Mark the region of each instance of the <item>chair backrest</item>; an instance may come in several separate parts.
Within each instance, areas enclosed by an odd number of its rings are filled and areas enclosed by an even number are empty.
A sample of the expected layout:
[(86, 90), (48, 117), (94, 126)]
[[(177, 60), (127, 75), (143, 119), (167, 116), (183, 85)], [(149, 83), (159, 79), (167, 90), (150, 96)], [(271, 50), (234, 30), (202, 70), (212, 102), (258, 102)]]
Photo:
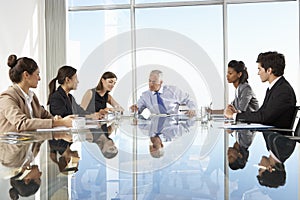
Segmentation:
[(300, 117), (300, 107), (298, 106), (296, 106), (295, 115), (292, 127), (294, 137), (295, 136), (300, 136), (300, 119), (299, 121)]
[(300, 111), (300, 106), (295, 106), (293, 117), (292, 120), (293, 118), (290, 128), (291, 129), (295, 128), (294, 127), (296, 118), (298, 114), (299, 109)]

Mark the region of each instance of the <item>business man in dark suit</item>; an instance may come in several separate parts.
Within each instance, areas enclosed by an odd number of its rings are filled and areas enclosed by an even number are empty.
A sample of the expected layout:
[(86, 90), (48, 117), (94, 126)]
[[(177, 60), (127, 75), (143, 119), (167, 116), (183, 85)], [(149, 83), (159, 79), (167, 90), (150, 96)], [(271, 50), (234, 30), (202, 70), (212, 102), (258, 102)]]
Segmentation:
[(269, 157), (265, 156), (262, 156), (259, 166), (261, 167), (257, 176), (257, 178), (260, 184), (269, 187), (276, 187), (284, 185), (286, 180), (286, 173), (284, 163), (291, 155), (294, 151), (296, 144), (296, 142), (276, 132), (267, 131), (263, 133), (266, 144), (267, 149), (270, 153)]
[(293, 118), (296, 102), (296, 97), (293, 89), (287, 80), (283, 77), (285, 66), (285, 60), (284, 55), (276, 52), (267, 52), (259, 54), (257, 59), (258, 67), (258, 74), (263, 82), (269, 82), (269, 86), (263, 103), (259, 110), (255, 112), (245, 111), (247, 112), (240, 112), (236, 110), (230, 105), (228, 105), (223, 114), (228, 118), (232, 118), (237, 121), (251, 123), (260, 123), (274, 126), (278, 128), (291, 128), (293, 120)]

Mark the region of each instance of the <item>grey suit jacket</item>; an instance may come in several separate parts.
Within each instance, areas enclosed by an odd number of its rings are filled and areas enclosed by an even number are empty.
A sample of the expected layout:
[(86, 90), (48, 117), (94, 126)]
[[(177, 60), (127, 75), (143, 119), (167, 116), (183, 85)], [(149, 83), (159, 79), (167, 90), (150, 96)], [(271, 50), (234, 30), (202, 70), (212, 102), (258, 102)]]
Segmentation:
[(52, 115), (47, 111), (40, 105), (36, 95), (33, 96), (33, 100), (31, 104), (32, 106), (34, 118), (30, 118), (30, 113), (24, 97), (21, 90), (15, 85), (10, 87), (0, 95), (0, 132), (13, 132), (28, 131), (37, 129), (42, 128), (52, 128)]
[(257, 111), (259, 108), (259, 104), (254, 93), (252, 89), (248, 83), (243, 83), (238, 86), (238, 95), (234, 100), (232, 103), (235, 107), (237, 109), (241, 111)]

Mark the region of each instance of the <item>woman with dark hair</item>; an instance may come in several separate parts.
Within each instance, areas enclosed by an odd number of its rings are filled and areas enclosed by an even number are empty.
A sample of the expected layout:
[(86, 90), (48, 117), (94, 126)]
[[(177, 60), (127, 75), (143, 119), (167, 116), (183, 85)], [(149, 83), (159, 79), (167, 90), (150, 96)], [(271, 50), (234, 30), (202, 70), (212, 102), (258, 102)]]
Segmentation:
[(113, 131), (115, 127), (114, 128), (114, 124), (112, 124), (108, 126), (107, 124), (103, 124), (100, 129), (96, 129), (91, 131), (92, 135), (92, 141), (90, 142), (97, 144), (102, 153), (105, 158), (110, 159), (114, 158), (118, 153), (118, 149), (115, 144), (113, 140), (110, 137), (110, 135)]
[[(244, 111), (256, 111), (259, 109), (259, 105), (254, 93), (252, 89), (248, 83), (248, 74), (247, 69), (243, 61), (232, 60), (228, 63), (227, 78), (228, 83), (232, 83), (236, 89), (235, 92), (235, 97), (231, 104), (227, 106), (229, 108), (233, 110), (238, 110), (239, 112)], [(240, 169), (244, 168), (247, 162), (249, 154), (248, 148), (252, 142), (253, 138), (255, 134), (248, 130), (241, 130), (236, 132), (237, 140), (233, 147), (229, 147), (227, 152), (229, 164), (230, 168), (234, 170)]]
[[(243, 61), (232, 60), (228, 63), (227, 78), (228, 83), (232, 83), (236, 89), (235, 92), (235, 97), (231, 104), (226, 107), (234, 111), (257, 111), (259, 108), (259, 104), (254, 92), (253, 91), (251, 87), (248, 83), (248, 74), (247, 69)], [(208, 111), (212, 114), (223, 114), (225, 110), (210, 110)]]
[(252, 140), (253, 142), (255, 136), (255, 132), (253, 132), (246, 130), (239, 130), (241, 131), (237, 131), (235, 134), (236, 141), (232, 147), (228, 147), (227, 153), (227, 157), (229, 165), (229, 166), (232, 170), (243, 169), (245, 166), (248, 160), (249, 155), (249, 151), (248, 149), (252, 143)]
[[(117, 78), (115, 74), (111, 72), (107, 71), (109, 72), (106, 72), (102, 75), (96, 88), (90, 89), (86, 92), (82, 99), (81, 106), (86, 110), (90, 112), (96, 112), (102, 109), (106, 110), (107, 112), (109, 111), (113, 111), (115, 110), (123, 112), (124, 110), (113, 98), (109, 93), (113, 88), (117, 80)], [(107, 108), (107, 103), (109, 103), (113, 108), (111, 109)]]
[(62, 139), (59, 140), (49, 140), (50, 152), (50, 159), (58, 165), (59, 171), (66, 175), (69, 174), (74, 173), (78, 171), (79, 159), (78, 151), (74, 151), (70, 149), (71, 144), (73, 143)]
[(32, 195), (36, 193), (40, 187), (41, 181), (40, 176), (41, 178), (42, 172), (40, 172), (38, 167), (37, 165), (33, 165), (25, 168), (22, 168), (22, 171), (17, 174), (17, 175), (11, 178), (10, 179), (10, 183), (12, 187), (9, 191), (10, 197), (11, 199), (15, 200), (19, 199), (19, 196), (27, 197)]
[[(48, 103), (50, 108), (50, 112), (54, 115), (59, 115), (63, 117), (72, 114), (74, 114), (91, 118), (98, 118), (96, 119), (102, 118), (106, 111), (102, 110), (102, 114), (98, 113), (94, 113), (90, 116), (91, 112), (84, 110), (81, 106), (77, 104), (74, 97), (69, 93), (73, 90), (76, 90), (79, 82), (76, 74), (77, 70), (70, 66), (62, 66), (58, 71), (57, 75), (49, 84), (49, 94)], [(60, 85), (56, 90), (56, 80)]]
[(38, 82), (40, 79), (40, 73), (39, 68), (37, 64), (33, 59), (25, 57), (19, 58), (15, 55), (10, 55), (8, 59), (8, 65), (10, 68), (9, 72), (9, 76), (12, 82), (13, 82), (13, 86), (10, 87), (0, 95), (0, 132), (13, 132), (26, 131), (45, 128), (50, 128), (58, 126), (65, 126), (69, 127), (72, 126), (72, 120), (75, 116), (68, 116), (64, 118), (56, 116), (54, 117), (40, 105), (38, 98), (30, 88), (37, 88)]
[(235, 97), (230, 106), (234, 109), (241, 111), (257, 111), (259, 107), (258, 101), (256, 98), (254, 93), (252, 89), (248, 83), (248, 74), (247, 69), (242, 61), (231, 60), (228, 64), (227, 79), (228, 83), (232, 83), (236, 89), (235, 93)]

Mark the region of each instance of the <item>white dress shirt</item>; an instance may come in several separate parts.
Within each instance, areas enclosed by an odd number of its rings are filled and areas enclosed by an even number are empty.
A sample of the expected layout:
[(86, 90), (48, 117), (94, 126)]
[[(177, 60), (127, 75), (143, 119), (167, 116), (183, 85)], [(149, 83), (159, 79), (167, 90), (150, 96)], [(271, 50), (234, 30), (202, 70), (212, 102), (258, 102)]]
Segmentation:
[(29, 110), (31, 118), (34, 118), (33, 113), (33, 111), (31, 103), (33, 99), (34, 93), (33, 91), (29, 90), (29, 94), (26, 94), (18, 84), (16, 84), (23, 94), (25, 98), (26, 104)]

